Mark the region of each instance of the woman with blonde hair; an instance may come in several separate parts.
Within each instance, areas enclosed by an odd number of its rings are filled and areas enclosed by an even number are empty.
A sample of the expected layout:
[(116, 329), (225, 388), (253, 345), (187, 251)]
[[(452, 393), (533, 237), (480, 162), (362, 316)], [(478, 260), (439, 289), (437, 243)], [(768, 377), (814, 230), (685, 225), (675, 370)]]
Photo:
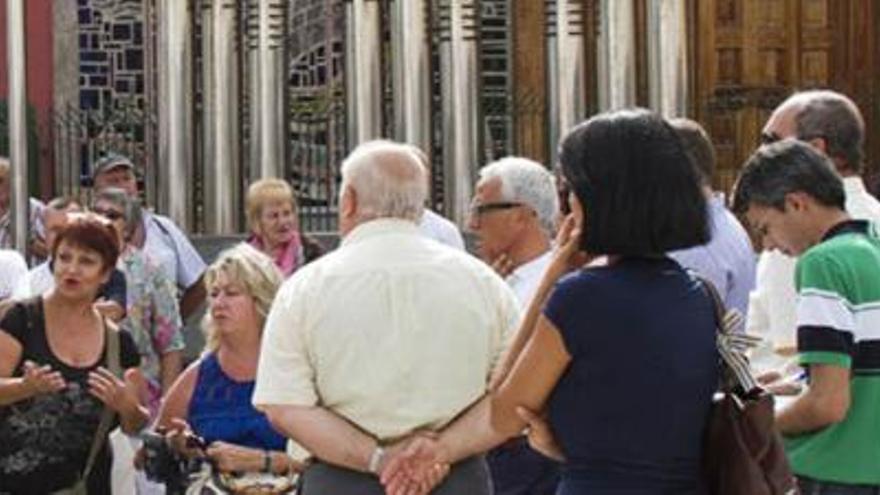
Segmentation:
[(158, 428), (172, 431), (172, 443), (184, 454), (193, 454), (179, 440), (191, 434), (200, 437), (206, 446), (204, 453), (221, 472), (264, 472), (274, 474), (286, 474), (299, 469), (284, 452), (286, 439), (273, 429), (264, 415), (254, 408), (251, 402), (264, 322), (274, 297), (282, 281), (281, 273), (269, 258), (249, 245), (240, 244), (223, 252), (207, 270), (205, 276), (209, 307), (203, 323), (206, 334), (206, 349), (203, 355), (183, 372), (171, 388), (162, 405), (157, 424)]
[(287, 182), (273, 177), (256, 181), (248, 189), (246, 201), (248, 225), (251, 230), (251, 236), (248, 240), (249, 244), (273, 259), (285, 278), (293, 274), (298, 268), (323, 254), (323, 251), (319, 244), (307, 236), (300, 233), (297, 217), (297, 206), (293, 190)]

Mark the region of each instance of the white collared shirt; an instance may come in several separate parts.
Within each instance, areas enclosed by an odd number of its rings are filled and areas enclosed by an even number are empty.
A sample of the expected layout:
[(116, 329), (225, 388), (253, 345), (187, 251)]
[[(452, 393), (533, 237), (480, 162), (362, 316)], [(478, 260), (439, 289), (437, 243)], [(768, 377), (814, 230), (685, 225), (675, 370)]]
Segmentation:
[(514, 292), (523, 310), (527, 308), (538, 287), (544, 272), (552, 259), (552, 250), (549, 250), (539, 256), (521, 265), (508, 275), (505, 280)]
[(395, 438), (424, 427), (434, 429), (443, 426), (485, 393), (488, 380), (514, 333), (521, 314), (512, 290), (486, 265), (475, 257), (423, 237), (414, 223), (392, 219), (378, 219), (360, 225), (343, 240), (340, 248), (299, 270), (279, 289), (265, 326), (253, 400), (254, 405), (319, 405), (335, 412), (379, 439)]
[[(796, 346), (796, 310), (795, 267), (797, 259), (775, 251), (762, 251), (757, 266), (756, 287), (750, 296), (746, 332), (764, 337), (773, 350), (786, 349), (793, 350)], [(845, 206), (847, 211), (855, 220), (866, 220), (880, 224), (880, 203), (868, 193), (861, 178), (855, 176), (843, 178), (843, 182), (846, 199)], [(761, 371), (787, 365), (791, 359), (782, 359), (765, 349), (762, 353), (756, 354), (752, 359), (753, 366)]]

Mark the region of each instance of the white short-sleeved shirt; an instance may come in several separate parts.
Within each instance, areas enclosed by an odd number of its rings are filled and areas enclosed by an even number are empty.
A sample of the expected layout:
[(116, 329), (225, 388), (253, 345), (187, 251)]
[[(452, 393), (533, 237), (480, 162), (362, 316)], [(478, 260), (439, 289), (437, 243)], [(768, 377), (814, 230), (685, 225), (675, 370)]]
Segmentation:
[(159, 266), (167, 278), (172, 281), (182, 290), (189, 288), (200, 279), (206, 268), (204, 261), (187, 238), (172, 220), (166, 217), (145, 211), (143, 219), (146, 237), (143, 249)]
[(28, 269), (24, 259), (21, 254), (14, 250), (0, 249), (0, 300), (14, 296), (15, 285), (26, 275)]
[(419, 229), (425, 236), (447, 245), (461, 250), (465, 250), (465, 243), (461, 233), (458, 228), (454, 223), (442, 216), (426, 208), (419, 223)]
[(312, 406), (318, 404), (348, 419), (370, 434), (382, 439), (396, 438), (423, 427), (439, 429), (485, 393), (488, 381), (513, 335), (521, 315), (514, 293), (486, 264), (467, 254), (423, 237), (413, 222), (383, 218), (359, 226), (344, 239), (340, 248), (297, 271), (281, 288), (272, 306), (265, 327), (253, 401), (255, 405), (289, 405)]
[(50, 289), (54, 287), (54, 277), (52, 271), (49, 266), (51, 262), (47, 260), (28, 271), (17, 283), (14, 290), (14, 297), (18, 299), (33, 297), (42, 294)]

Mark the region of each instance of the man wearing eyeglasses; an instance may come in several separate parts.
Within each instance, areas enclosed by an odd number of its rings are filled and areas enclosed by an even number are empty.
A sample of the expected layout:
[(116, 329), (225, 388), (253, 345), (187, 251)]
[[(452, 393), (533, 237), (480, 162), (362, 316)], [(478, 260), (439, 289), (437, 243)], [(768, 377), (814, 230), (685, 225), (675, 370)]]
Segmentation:
[[(855, 219), (880, 222), (880, 203), (868, 193), (860, 175), (864, 168), (864, 121), (858, 107), (847, 96), (828, 90), (813, 90), (794, 94), (776, 108), (766, 123), (761, 136), (762, 145), (788, 138), (795, 138), (809, 144), (829, 157), (843, 182), (847, 212)], [(769, 348), (753, 356), (752, 364), (760, 371), (774, 371), (784, 376), (798, 373), (794, 356), (796, 349), (796, 332), (794, 270), (796, 259), (773, 250), (763, 252), (758, 261), (756, 287), (750, 297), (749, 311), (746, 327), (746, 331), (766, 338)]]
[(477, 250), (480, 256), (503, 276), (514, 291), (523, 309), (527, 306), (550, 259), (551, 240), (555, 233), (559, 202), (552, 173), (540, 164), (524, 158), (508, 157), (492, 163), (482, 168), (470, 209), (468, 228), (476, 237)]
[[(468, 227), (477, 239), (477, 246), (480, 256), (503, 276), (516, 295), (522, 309), (526, 309), (551, 258), (551, 240), (554, 234), (559, 211), (559, 200), (553, 174), (541, 165), (525, 158), (509, 157), (492, 163), (481, 169), (471, 206)], [(525, 438), (520, 437), (490, 452), (488, 458), (495, 495), (518, 495), (555, 493), (558, 480), (558, 469), (555, 463), (530, 449)]]

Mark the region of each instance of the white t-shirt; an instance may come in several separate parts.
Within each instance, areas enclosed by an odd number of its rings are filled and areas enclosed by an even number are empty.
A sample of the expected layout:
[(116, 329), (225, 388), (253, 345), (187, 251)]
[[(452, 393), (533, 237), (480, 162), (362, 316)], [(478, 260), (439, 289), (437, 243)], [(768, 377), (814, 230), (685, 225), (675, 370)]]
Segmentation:
[(552, 249), (526, 263), (522, 264), (509, 274), (505, 280), (513, 290), (523, 310), (527, 308), (538, 287), (545, 270), (552, 259)]
[(36, 296), (42, 294), (50, 289), (54, 287), (54, 278), (51, 270), (49, 266), (50, 262), (47, 260), (27, 272), (18, 282), (15, 287), (14, 293), (14, 297), (18, 299), (22, 299)]
[(23, 278), (26, 274), (28, 269), (24, 259), (18, 252), (14, 250), (0, 249), (0, 300), (8, 298), (14, 295), (15, 284)]

